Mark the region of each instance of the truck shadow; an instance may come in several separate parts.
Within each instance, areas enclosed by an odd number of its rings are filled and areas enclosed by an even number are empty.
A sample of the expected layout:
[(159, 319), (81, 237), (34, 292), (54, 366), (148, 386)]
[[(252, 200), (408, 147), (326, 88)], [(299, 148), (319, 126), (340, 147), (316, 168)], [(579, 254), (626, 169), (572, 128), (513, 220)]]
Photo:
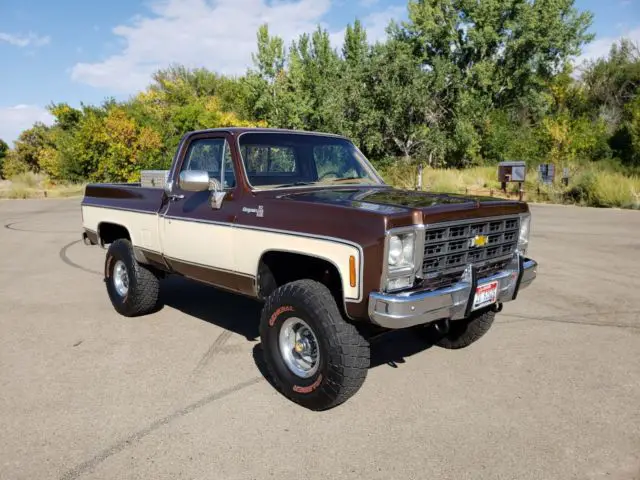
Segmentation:
[(178, 276), (170, 275), (162, 281), (161, 292), (161, 301), (165, 305), (206, 322), (220, 327), (244, 337), (249, 341), (255, 341), (259, 339), (259, 320), (262, 304), (252, 299), (236, 294), (226, 292), (207, 285)]
[[(163, 280), (161, 295), (162, 303), (185, 314), (245, 337), (250, 342), (259, 341), (259, 322), (262, 303), (237, 294), (229, 293), (201, 283), (177, 276), (169, 276)], [(433, 346), (409, 330), (399, 330), (386, 333), (371, 340), (371, 357), (370, 368), (385, 366), (396, 368), (405, 363), (407, 358), (425, 351)], [(266, 377), (261, 344), (257, 344), (253, 350), (254, 361), (262, 373)]]

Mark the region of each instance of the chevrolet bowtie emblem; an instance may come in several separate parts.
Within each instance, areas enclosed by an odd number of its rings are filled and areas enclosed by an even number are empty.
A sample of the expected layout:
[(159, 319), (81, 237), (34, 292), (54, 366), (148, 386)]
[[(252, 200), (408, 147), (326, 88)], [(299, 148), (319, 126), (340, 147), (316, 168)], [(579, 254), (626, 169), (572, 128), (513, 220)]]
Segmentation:
[(484, 235), (476, 235), (474, 238), (470, 239), (471, 248), (472, 247), (481, 247), (485, 246), (488, 242), (488, 236)]

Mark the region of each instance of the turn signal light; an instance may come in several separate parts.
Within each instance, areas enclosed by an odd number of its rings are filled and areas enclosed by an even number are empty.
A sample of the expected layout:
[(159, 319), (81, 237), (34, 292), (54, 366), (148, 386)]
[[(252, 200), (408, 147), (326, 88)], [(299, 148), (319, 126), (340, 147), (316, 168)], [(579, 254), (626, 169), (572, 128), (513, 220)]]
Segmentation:
[(355, 287), (356, 285), (356, 273), (355, 258), (354, 256), (350, 256), (349, 261), (350, 282), (350, 287)]

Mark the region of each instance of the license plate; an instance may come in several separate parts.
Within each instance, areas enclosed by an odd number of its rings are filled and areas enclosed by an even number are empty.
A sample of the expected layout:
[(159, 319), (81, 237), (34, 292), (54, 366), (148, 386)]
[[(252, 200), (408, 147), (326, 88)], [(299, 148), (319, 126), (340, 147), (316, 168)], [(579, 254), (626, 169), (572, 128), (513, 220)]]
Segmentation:
[(472, 309), (475, 310), (492, 304), (497, 301), (498, 286), (499, 282), (498, 281), (494, 281), (477, 287), (474, 298), (473, 305)]

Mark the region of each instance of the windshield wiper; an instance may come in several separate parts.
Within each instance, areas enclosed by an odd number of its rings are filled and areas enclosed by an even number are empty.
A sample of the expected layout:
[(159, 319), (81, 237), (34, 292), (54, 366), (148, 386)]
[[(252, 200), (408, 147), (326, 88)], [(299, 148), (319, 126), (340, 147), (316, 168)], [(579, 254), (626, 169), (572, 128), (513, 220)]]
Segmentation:
[(298, 186), (312, 185), (317, 183), (318, 182), (308, 181), (300, 181), (296, 182), (277, 185), (277, 187), (281, 187)]
[(348, 177), (335, 179), (331, 179), (330, 182), (335, 183), (340, 183), (342, 182), (354, 180), (365, 181), (370, 184), (370, 179), (364, 177), (352, 176), (353, 177)]

